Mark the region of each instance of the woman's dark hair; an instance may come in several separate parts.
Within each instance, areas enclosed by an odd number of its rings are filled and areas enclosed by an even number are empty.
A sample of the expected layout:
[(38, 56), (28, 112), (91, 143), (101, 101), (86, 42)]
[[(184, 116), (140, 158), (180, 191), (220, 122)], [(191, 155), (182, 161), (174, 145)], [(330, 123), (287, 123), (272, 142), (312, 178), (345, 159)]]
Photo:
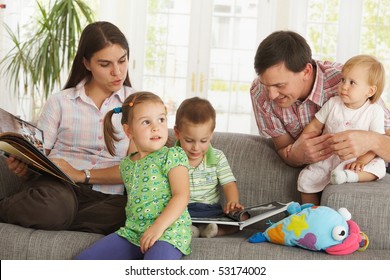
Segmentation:
[(259, 75), (265, 72), (269, 68), (280, 63), (284, 63), (286, 68), (293, 72), (299, 72), (303, 70), (308, 63), (312, 63), (312, 55), (310, 46), (302, 36), (292, 31), (276, 31), (263, 40), (260, 44), (257, 50), (254, 61), (254, 68), (257, 74)]
[[(93, 55), (95, 53), (110, 45), (117, 44), (126, 50), (128, 60), (129, 58), (129, 46), (126, 37), (119, 29), (119, 28), (111, 23), (103, 21), (100, 21), (88, 24), (82, 32), (78, 46), (77, 52), (72, 65), (69, 77), (63, 89), (74, 87), (86, 77), (89, 81), (91, 78), (91, 72), (87, 70), (83, 62), (84, 58), (89, 61)], [(124, 85), (131, 87), (131, 84), (128, 72), (127, 72)]]

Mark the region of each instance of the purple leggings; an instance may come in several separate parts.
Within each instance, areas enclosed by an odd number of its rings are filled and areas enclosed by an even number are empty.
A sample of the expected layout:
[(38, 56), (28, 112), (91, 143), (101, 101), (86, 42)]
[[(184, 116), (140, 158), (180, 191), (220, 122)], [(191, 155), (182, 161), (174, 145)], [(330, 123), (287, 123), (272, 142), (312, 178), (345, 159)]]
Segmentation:
[(182, 255), (181, 251), (180, 251), (167, 242), (163, 241), (158, 241), (144, 254), (141, 253), (140, 247), (133, 244), (124, 238), (114, 233), (112, 233), (99, 240), (91, 246), (83, 251), (74, 258), (77, 260), (133, 260), (137, 259), (154, 260), (176, 260), (181, 259)]

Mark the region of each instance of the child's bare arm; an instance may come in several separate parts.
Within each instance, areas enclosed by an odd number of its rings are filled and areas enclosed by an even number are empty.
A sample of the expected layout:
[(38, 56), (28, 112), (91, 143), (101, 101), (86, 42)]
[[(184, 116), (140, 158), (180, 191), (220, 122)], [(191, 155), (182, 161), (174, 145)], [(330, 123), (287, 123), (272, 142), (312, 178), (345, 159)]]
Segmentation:
[[(317, 145), (322, 145), (321, 142), (325, 143), (330, 136), (328, 135), (321, 136), (324, 125), (314, 117), (312, 121), (306, 126), (301, 134), (297, 140), (295, 140), (288, 134), (273, 139), (276, 148), (279, 154), (286, 163), (292, 166), (300, 166), (304, 164), (310, 163), (317, 162), (326, 158), (329, 157), (329, 150), (327, 153), (326, 149), (322, 148), (322, 153), (320, 153), (318, 158), (318, 151)], [(305, 159), (307, 153), (309, 158)], [(300, 159), (304, 159), (303, 163)], [(315, 156), (313, 159), (313, 154)], [(294, 151), (291, 150), (294, 148)]]
[(313, 118), (309, 124), (305, 127), (302, 133), (316, 132), (320, 135), (322, 132), (324, 125), (324, 124), (319, 121), (316, 117), (313, 117)]
[(362, 171), (365, 165), (369, 163), (370, 161), (376, 157), (376, 153), (370, 151), (365, 154), (359, 157), (353, 162), (350, 163), (345, 166), (345, 170), (346, 169), (357, 171)]
[(235, 212), (235, 211), (244, 209), (244, 206), (239, 203), (239, 194), (236, 182), (231, 182), (224, 185), (223, 184), (223, 189), (226, 201), (226, 204), (224, 208), (224, 212), (227, 214), (230, 212)]
[(168, 175), (172, 196), (169, 202), (163, 211), (160, 215), (155, 221), (152, 226), (147, 229), (142, 236), (140, 242), (141, 251), (144, 253), (158, 240), (166, 229), (179, 218), (186, 208), (188, 204), (190, 195), (189, 186), (189, 178), (188, 171), (187, 167), (183, 166), (178, 166), (171, 169)]

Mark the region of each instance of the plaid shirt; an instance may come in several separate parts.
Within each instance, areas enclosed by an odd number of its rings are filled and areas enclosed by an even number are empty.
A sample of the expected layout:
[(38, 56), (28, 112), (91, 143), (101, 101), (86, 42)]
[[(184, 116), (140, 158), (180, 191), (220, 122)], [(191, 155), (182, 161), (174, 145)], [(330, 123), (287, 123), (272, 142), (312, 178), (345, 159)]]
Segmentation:
[[(338, 94), (338, 85), (341, 78), (341, 72), (342, 64), (325, 61), (315, 61), (316, 65), (316, 77), (312, 91), (304, 101), (297, 100), (293, 105), (287, 108), (282, 108), (276, 105), (269, 97), (267, 89), (261, 85), (259, 77), (253, 81), (250, 91), (253, 108), (260, 135), (269, 138), (274, 138), (289, 133), (294, 139), (298, 138), (303, 130), (310, 122), (318, 110), (332, 97)], [(385, 110), (385, 129), (390, 128), (390, 112), (386, 107), (381, 98), (377, 103)]]
[[(75, 168), (79, 170), (88, 169), (97, 169), (110, 167), (119, 163), (121, 159), (127, 155), (129, 141), (124, 133), (120, 122), (121, 114), (114, 114), (112, 120), (115, 127), (121, 140), (116, 145), (116, 156), (111, 156), (107, 150), (105, 145), (103, 133), (103, 120), (106, 113), (110, 110), (121, 105), (127, 96), (134, 92), (133, 88), (125, 87), (114, 93), (104, 101), (100, 109), (98, 109), (92, 100), (84, 92), (84, 81), (74, 88), (67, 89), (55, 94), (51, 95), (47, 101), (38, 122), (38, 126), (44, 131), (44, 148), (50, 150), (49, 158), (61, 158), (67, 161)], [(99, 185), (95, 184), (92, 189), (105, 193), (114, 194), (123, 194), (124, 188), (123, 184), (117, 185)]]

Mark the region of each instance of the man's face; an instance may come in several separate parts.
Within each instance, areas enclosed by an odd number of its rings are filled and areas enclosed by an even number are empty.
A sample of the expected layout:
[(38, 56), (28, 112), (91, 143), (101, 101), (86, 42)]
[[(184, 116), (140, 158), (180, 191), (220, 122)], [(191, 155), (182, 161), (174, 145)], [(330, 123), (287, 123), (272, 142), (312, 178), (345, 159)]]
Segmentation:
[(308, 96), (310, 92), (310, 87), (307, 91), (307, 84), (308, 76), (307, 78), (308, 65), (303, 71), (296, 73), (289, 70), (285, 67), (284, 63), (280, 63), (269, 68), (263, 73), (260, 76), (261, 84), (265, 87), (270, 99), (274, 101), (279, 107), (285, 108), (290, 107), (293, 103), (299, 99), (304, 100)]

